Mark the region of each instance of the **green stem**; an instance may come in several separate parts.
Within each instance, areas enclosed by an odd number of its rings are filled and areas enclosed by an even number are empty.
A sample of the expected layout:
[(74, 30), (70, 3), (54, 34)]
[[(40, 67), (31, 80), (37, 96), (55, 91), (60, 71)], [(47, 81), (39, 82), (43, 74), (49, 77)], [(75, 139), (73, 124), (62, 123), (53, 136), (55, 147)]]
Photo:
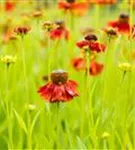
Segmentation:
[[(26, 98), (27, 106), (28, 109), (29, 102), (30, 104), (29, 99), (29, 92), (28, 88), (29, 90), (28, 85), (27, 73), (26, 66), (26, 58), (25, 51), (23, 43), (24, 44), (23, 36), (21, 39), (21, 43), (22, 55), (23, 71), (24, 79), (25, 88), (26, 92), (25, 90), (26, 94)], [(28, 149), (29, 149), (33, 148), (31, 147), (32, 145), (31, 141), (30, 126), (31, 120), (29, 110), (27, 109), (27, 120), (28, 130), (28, 134), (27, 143)]]
[[(85, 106), (87, 106), (86, 109), (87, 107), (86, 111), (90, 113), (87, 113), (88, 125), (88, 129), (90, 129), (90, 125), (92, 120), (92, 114), (90, 110), (91, 108), (92, 110), (92, 103), (90, 99), (89, 98), (89, 94), (90, 90), (89, 92), (90, 86), (90, 77), (89, 73), (90, 63), (90, 54), (87, 50), (85, 54), (86, 66), (86, 70), (84, 78), (84, 91), (85, 95), (84, 96), (84, 101), (83, 99), (84, 103), (84, 110), (82, 111), (85, 111)], [(83, 134), (84, 122), (84, 114), (83, 112), (82, 118), (82, 122), (80, 130), (81, 138)], [(90, 120), (89, 118), (90, 116)], [(85, 105), (86, 104), (88, 105)]]
[(130, 51), (132, 52), (133, 51), (132, 48), (133, 47), (132, 40), (132, 31), (133, 17), (133, 7), (134, 3), (133, 0), (131, 0), (130, 3)]
[(59, 61), (57, 56), (58, 50), (57, 51), (59, 44), (60, 40), (57, 40), (56, 43), (55, 43), (53, 48), (51, 49), (50, 50), (49, 54), (48, 58), (49, 56), (48, 67), (48, 77), (49, 77), (53, 67), (54, 63), (55, 60), (58, 68), (59, 65), (58, 64)]
[(96, 21), (96, 28), (98, 29), (99, 28), (99, 24), (100, 12), (100, 7), (97, 3), (97, 5), (95, 5), (95, 9)]
[(57, 104), (57, 123), (56, 127), (57, 137), (56, 144), (56, 148), (59, 149), (59, 124), (60, 120), (59, 116), (59, 112), (60, 106), (59, 108), (60, 105), (58, 101)]
[(123, 0), (123, 12), (125, 12), (127, 8), (128, 4), (128, 1), (127, 0)]
[(11, 124), (12, 120), (12, 112), (11, 103), (12, 102), (8, 101), (9, 91), (9, 66), (10, 68), (9, 64), (6, 64), (5, 69), (5, 77), (6, 91), (6, 97), (5, 95), (6, 99), (6, 106), (7, 114), (8, 128), (9, 143), (10, 148), (13, 149), (13, 142), (12, 127), (12, 122)]
[(86, 119), (84, 119), (85, 115), (85, 94), (86, 90), (85, 92), (86, 88), (86, 73), (84, 70), (84, 74), (83, 77), (84, 75), (83, 80), (84, 78), (83, 83), (83, 97), (81, 101), (81, 115), (82, 113), (81, 120), (80, 133), (80, 137), (83, 138), (84, 122), (85, 124), (84, 120)]
[(87, 92), (85, 93), (87, 93), (86, 97), (88, 105), (88, 109), (87, 107), (88, 110), (86, 111), (90, 112), (88, 114), (88, 118), (90, 118), (89, 124), (92, 124), (93, 126), (93, 115), (92, 112), (93, 112), (92, 108), (93, 110), (92, 105), (92, 99), (91, 99), (89, 94), (90, 92), (90, 88), (91, 90), (90, 85), (91, 87), (90, 76), (90, 71), (89, 73), (90, 65), (90, 52), (86, 52), (86, 65), (87, 69), (86, 72), (87, 70), (86, 75), (86, 86)]

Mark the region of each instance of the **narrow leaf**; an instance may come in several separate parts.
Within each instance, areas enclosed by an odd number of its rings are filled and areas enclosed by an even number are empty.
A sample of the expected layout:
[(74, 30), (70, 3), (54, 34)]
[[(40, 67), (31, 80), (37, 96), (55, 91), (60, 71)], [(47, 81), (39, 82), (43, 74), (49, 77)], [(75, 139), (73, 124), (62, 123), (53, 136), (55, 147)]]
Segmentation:
[(28, 131), (25, 123), (21, 117), (14, 108), (13, 110), (14, 112), (20, 126), (22, 128), (27, 135)]

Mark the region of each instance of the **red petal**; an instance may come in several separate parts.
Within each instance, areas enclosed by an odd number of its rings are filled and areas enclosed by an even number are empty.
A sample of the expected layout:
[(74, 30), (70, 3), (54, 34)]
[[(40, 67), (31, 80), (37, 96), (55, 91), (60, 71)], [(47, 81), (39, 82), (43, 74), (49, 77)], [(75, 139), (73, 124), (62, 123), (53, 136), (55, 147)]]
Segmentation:
[(82, 48), (86, 46), (89, 46), (89, 42), (85, 40), (81, 41), (80, 41), (75, 44), (80, 48)]
[(85, 63), (86, 63), (84, 58), (83, 58), (77, 57), (79, 58), (75, 58), (72, 60), (72, 64), (74, 68), (78, 71), (84, 69), (85, 67)]
[(102, 72), (103, 68), (103, 64), (98, 63), (94, 61), (92, 61), (90, 67), (90, 74), (94, 76), (100, 74)]
[(49, 83), (44, 86), (43, 86), (38, 90), (38, 94), (39, 92), (40, 94), (45, 100), (50, 101), (52, 94), (52, 93), (54, 89), (54, 84), (49, 82)]
[(70, 80), (66, 82), (68, 83), (65, 84), (65, 89), (69, 95), (74, 96), (72, 97), (77, 96), (79, 95), (77, 89), (77, 83), (74, 81)]

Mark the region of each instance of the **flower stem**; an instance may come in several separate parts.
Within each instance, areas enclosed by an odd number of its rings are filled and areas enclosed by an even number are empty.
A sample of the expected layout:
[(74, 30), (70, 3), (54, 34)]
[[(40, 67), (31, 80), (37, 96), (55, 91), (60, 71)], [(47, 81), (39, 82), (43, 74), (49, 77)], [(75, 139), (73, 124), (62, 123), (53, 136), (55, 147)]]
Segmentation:
[(95, 9), (96, 19), (96, 28), (98, 29), (99, 28), (99, 24), (100, 12), (100, 7), (97, 3), (97, 5), (95, 5)]
[(82, 116), (82, 121), (80, 129), (80, 136), (82, 137), (83, 136), (84, 122), (84, 118), (85, 114), (84, 116), (85, 111), (85, 107), (87, 103), (87, 107), (86, 111), (89, 112), (87, 116), (88, 122), (88, 127), (89, 125), (88, 129), (90, 126), (90, 122), (89, 117), (90, 117), (92, 121), (91, 111), (88, 110), (91, 109), (92, 103), (93, 102), (89, 102), (89, 91), (90, 87), (89, 89), (90, 85), (90, 77), (89, 73), (90, 63), (90, 56), (89, 52), (86, 51), (85, 55), (86, 65), (86, 70), (84, 76), (84, 101), (83, 99), (84, 103), (81, 104), (84, 105), (84, 110), (81, 111), (83, 111)]
[[(56, 64), (58, 68), (58, 61), (59, 61), (57, 56), (58, 50), (57, 51), (60, 41), (61, 40), (57, 40), (56, 43), (55, 43), (53, 48), (51, 49), (50, 50), (49, 56), (48, 67), (48, 77), (49, 77), (54, 64), (54, 60), (57, 61)], [(56, 58), (58, 59), (53, 59)]]
[(89, 92), (90, 88), (90, 75), (89, 71), (90, 67), (90, 52), (87, 52), (86, 55), (86, 68), (87, 66), (86, 75), (86, 85), (87, 93), (86, 91), (87, 96), (86, 94), (86, 99), (88, 104), (87, 107), (88, 105), (87, 111), (89, 112), (88, 115), (88, 119), (90, 116), (89, 126), (91, 122), (91, 124), (93, 124), (93, 120), (92, 109), (92, 99), (90, 99), (90, 94), (89, 96), (90, 90)]
[(56, 148), (59, 149), (59, 120), (60, 122), (59, 113), (59, 107), (60, 105), (58, 101), (57, 106), (57, 123), (56, 127), (57, 137), (56, 144)]
[(132, 53), (132, 46), (133, 48), (132, 39), (132, 30), (133, 16), (133, 7), (134, 3), (133, 0), (131, 0), (130, 3), (130, 49)]
[[(23, 43), (24, 45), (24, 40), (22, 36), (21, 41), (22, 56), (23, 70), (24, 80), (26, 93), (26, 97), (27, 107), (28, 108), (29, 103), (29, 99), (28, 86), (27, 72), (26, 69), (26, 58), (24, 46)], [(29, 149), (33, 148), (30, 146), (32, 146), (31, 141), (30, 126), (31, 120), (30, 116), (29, 109), (27, 109), (27, 119), (28, 132), (27, 143), (28, 149)]]
[(12, 120), (12, 110), (11, 106), (12, 106), (10, 101), (10, 104), (8, 100), (9, 92), (9, 65), (6, 64), (5, 69), (5, 81), (6, 87), (5, 92), (6, 90), (6, 97), (5, 95), (6, 99), (6, 105), (7, 115), (8, 129), (9, 143), (10, 148), (13, 149), (13, 142), (12, 127), (12, 122), (11, 124)]

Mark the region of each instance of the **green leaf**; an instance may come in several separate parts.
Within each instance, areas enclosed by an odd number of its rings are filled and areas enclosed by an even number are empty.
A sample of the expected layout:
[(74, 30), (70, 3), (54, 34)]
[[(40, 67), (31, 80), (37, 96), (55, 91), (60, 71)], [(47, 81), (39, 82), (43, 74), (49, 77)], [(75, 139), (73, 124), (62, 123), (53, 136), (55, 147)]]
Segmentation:
[(66, 128), (66, 132), (69, 144), (72, 149), (73, 146), (73, 138), (71, 134), (72, 133), (69, 128), (68, 124), (65, 120)]
[(77, 136), (77, 142), (78, 148), (83, 150), (87, 150), (87, 148), (83, 142), (80, 138), (81, 137)]
[(14, 112), (20, 126), (24, 131), (27, 135), (28, 131), (26, 125), (24, 121), (21, 117), (14, 108), (13, 110)]
[(7, 127), (7, 120), (6, 120), (2, 122), (0, 126), (0, 135)]
[(41, 112), (41, 110), (39, 110), (35, 116), (32, 122), (30, 130), (30, 134), (32, 134), (35, 124)]

